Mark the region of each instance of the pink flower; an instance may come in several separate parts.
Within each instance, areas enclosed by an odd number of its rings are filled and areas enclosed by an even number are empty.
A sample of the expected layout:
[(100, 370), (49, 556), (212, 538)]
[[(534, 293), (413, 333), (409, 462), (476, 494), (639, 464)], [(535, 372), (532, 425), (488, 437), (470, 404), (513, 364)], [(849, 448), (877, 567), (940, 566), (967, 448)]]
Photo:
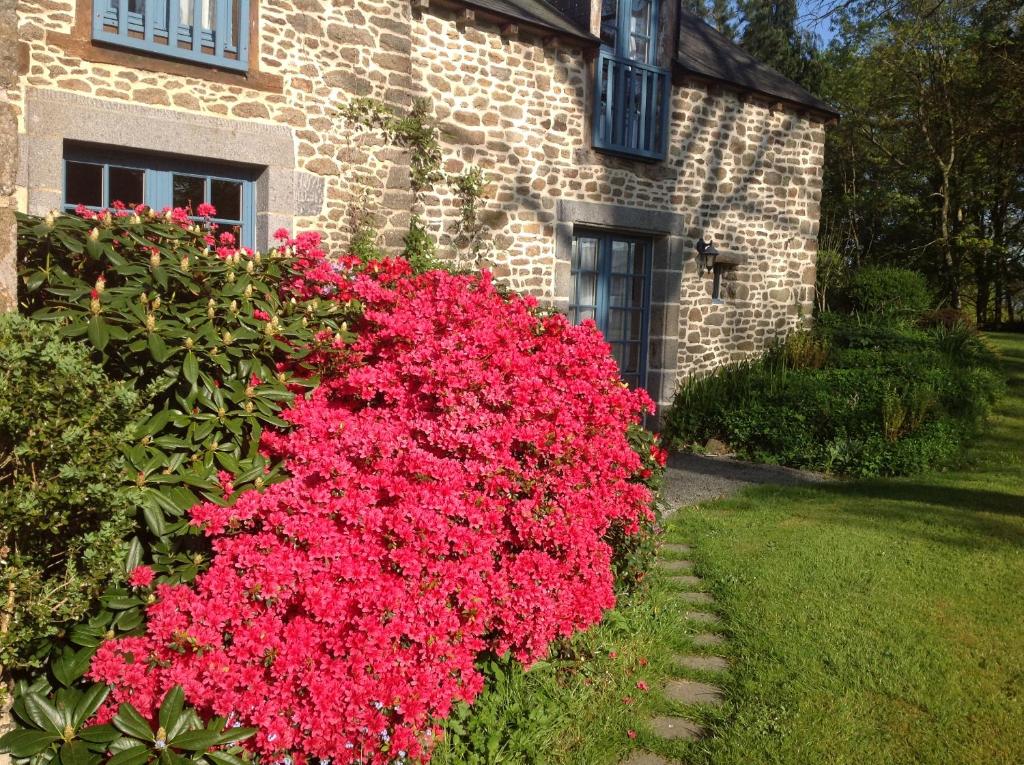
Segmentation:
[(131, 586), (140, 588), (149, 586), (154, 581), (155, 575), (154, 571), (149, 567), (145, 565), (139, 565), (132, 569), (128, 576), (128, 582)]
[(648, 692), (649, 688), (645, 681), (640, 680), (636, 684), (636, 688), (643, 692)]
[(280, 240), (286, 240), (290, 239), (290, 232), (286, 228), (282, 227), (273, 232), (273, 238)]
[(635, 730), (631, 729), (627, 731), (627, 736), (632, 740), (637, 738), (637, 733)]
[(196, 209), (196, 215), (200, 217), (211, 218), (216, 216), (216, 209), (212, 204), (206, 203), (200, 203)]

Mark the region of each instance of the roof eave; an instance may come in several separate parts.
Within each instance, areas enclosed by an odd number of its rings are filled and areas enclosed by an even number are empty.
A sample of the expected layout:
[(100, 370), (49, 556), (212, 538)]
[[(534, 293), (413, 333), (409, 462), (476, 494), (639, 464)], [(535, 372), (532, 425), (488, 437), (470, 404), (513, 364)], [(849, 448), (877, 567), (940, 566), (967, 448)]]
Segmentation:
[(589, 47), (598, 47), (601, 42), (599, 38), (587, 32), (560, 29), (535, 19), (528, 19), (512, 14), (501, 13), (471, 0), (420, 0), (422, 9), (431, 5), (452, 8), (469, 8), (478, 13), (484, 18), (499, 23), (503, 21), (513, 23), (542, 37), (552, 37), (571, 40)]
[(767, 101), (782, 104), (796, 111), (807, 112), (817, 115), (826, 123), (838, 122), (841, 118), (841, 113), (823, 102), (813, 103), (798, 100), (773, 93), (731, 80), (718, 77), (690, 68), (676, 58), (673, 62), (673, 69), (686, 77), (706, 84), (710, 84), (741, 93), (753, 94)]

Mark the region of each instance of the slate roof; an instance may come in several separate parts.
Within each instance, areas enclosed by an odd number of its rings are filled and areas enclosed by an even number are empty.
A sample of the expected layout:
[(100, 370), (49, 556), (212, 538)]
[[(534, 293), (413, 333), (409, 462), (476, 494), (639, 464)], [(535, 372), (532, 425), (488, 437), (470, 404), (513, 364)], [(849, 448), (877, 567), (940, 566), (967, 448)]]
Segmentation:
[(761, 62), (695, 15), (680, 8), (679, 37), (675, 60), (677, 65), (685, 71), (701, 77), (719, 81), (799, 105), (833, 116), (838, 116), (837, 110), (783, 75)]
[(599, 39), (592, 35), (587, 28), (583, 28), (566, 17), (558, 10), (544, 0), (463, 0), (465, 5), (487, 11), (534, 26), (593, 42), (598, 43)]

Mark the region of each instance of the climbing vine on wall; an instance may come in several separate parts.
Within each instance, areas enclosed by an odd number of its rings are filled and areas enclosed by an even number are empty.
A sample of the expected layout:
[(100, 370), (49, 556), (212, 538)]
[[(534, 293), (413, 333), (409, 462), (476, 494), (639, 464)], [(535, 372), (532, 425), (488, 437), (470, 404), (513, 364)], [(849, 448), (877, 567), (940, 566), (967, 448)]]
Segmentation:
[[(339, 113), (342, 118), (361, 128), (377, 131), (388, 144), (409, 151), (410, 187), (414, 196), (414, 208), (405, 238), (404, 255), (418, 271), (439, 266), (436, 258), (437, 242), (428, 230), (419, 211), (426, 195), (442, 182), (449, 186), (458, 202), (459, 217), (453, 227), (452, 236), (457, 264), (477, 265), (487, 249), (486, 227), (479, 214), (486, 184), (483, 173), (477, 166), (459, 175), (447, 175), (442, 168), (443, 155), (430, 99), (416, 99), (407, 113), (398, 113), (391, 107), (373, 98), (356, 98), (341, 107)], [(371, 217), (365, 213), (367, 202), (364, 196), (360, 201), (363, 211), (353, 215), (362, 222), (353, 235), (353, 247), (368, 251), (378, 232), (368, 222)]]

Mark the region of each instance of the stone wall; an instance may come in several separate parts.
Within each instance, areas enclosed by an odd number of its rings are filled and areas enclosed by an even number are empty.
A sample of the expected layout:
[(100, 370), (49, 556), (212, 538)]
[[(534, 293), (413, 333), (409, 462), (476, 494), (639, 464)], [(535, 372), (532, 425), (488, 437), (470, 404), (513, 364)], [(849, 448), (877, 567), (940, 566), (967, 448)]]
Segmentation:
[(16, 227), (14, 219), (18, 147), (17, 111), (11, 94), (17, 93), (18, 80), (17, 39), (17, 19), (16, 8), (13, 2), (2, 2), (0, 6), (0, 311), (12, 310), (17, 303), (16, 276)]
[[(413, 209), (406, 153), (383, 145), (379, 137), (343, 124), (335, 110), (352, 96), (369, 96), (403, 108), (417, 95), (431, 98), (441, 130), (445, 170), (455, 175), (477, 165), (489, 179), (484, 218), (491, 231), (486, 261), (507, 284), (562, 308), (569, 302), (571, 233), (580, 225), (649, 235), (654, 245), (648, 387), (657, 401), (667, 404), (680, 378), (757, 353), (811, 314), (824, 140), (822, 122), (802, 113), (682, 79), (674, 83), (669, 157), (653, 165), (601, 155), (590, 148), (589, 119), (594, 49), (488, 21), (485, 13), (469, 18), (436, 3), (418, 12), (408, 0), (254, 0), (253, 52), (247, 77), (91, 45), (90, 0), (17, 0), (23, 77), (6, 92), (23, 135), (20, 204), (35, 213), (59, 203), (61, 140), (100, 141), (113, 134), (117, 144), (148, 151), (163, 150), (266, 166), (257, 191), (265, 238), (278, 224), (321, 230), (335, 251), (348, 246), (354, 212), (375, 211), (386, 247), (396, 250)], [(423, 205), (443, 257), (465, 257), (451, 241), (458, 207), (449, 189), (442, 183)], [(722, 301), (711, 300), (712, 278), (697, 268), (695, 245), (701, 236), (747, 260), (725, 274)]]
[[(410, 103), (410, 4), (388, 0), (252, 0), (257, 21), (251, 32), (253, 54), (247, 76), (90, 44), (92, 0), (17, 0), (21, 57), (27, 67), (12, 95), (22, 134), (28, 129), (26, 110), (32, 90), (81, 94), (111, 105), (111, 129), (117, 129), (120, 146), (156, 151), (145, 134), (125, 135), (134, 118), (126, 117), (125, 106), (153, 107), (167, 113), (219, 120), (228, 127), (241, 123), (284, 127), (293, 146), (292, 164), (299, 172), (283, 198), (266, 201), (279, 207), (275, 212), (294, 219), (296, 227), (321, 229), (332, 245), (341, 248), (348, 243), (351, 212), (362, 196), (361, 189), (384, 190), (394, 167), (407, 161), (403, 153), (383, 146), (375, 135), (357, 135), (336, 116), (338, 106), (353, 96), (368, 96), (399, 105)], [(388, 245), (398, 247), (409, 213), (408, 193), (400, 191), (379, 196), (378, 212)], [(229, 153), (207, 158), (262, 165), (259, 141), (241, 140)], [(203, 128), (185, 120), (181, 139), (194, 145), (193, 155), (204, 156)], [(22, 188), (45, 188), (51, 179), (30, 179), (24, 171), (19, 182)], [(22, 206), (41, 213), (29, 194)], [(31, 153), (32, 129), (23, 152)]]
[[(472, 162), (489, 178), (488, 217), (495, 228), (489, 260), (495, 271), (515, 287), (563, 306), (569, 298), (569, 246), (573, 225), (621, 228), (650, 235), (666, 245), (655, 253), (649, 387), (656, 400), (667, 404), (679, 378), (757, 353), (811, 315), (825, 127), (809, 117), (696, 84), (676, 83), (673, 94), (669, 159), (662, 163), (648, 164), (605, 156), (589, 149), (588, 117), (592, 83), (586, 52), (572, 47), (551, 48), (537, 38), (504, 36), (498, 25), (464, 25), (455, 14), (433, 9), (414, 19), (412, 52), (415, 89), (432, 97), (445, 141), (447, 170), (460, 173)], [(725, 273), (722, 302), (711, 301), (712, 276), (698, 272), (695, 245), (701, 236), (714, 240), (717, 248), (745, 256), (747, 262)], [(428, 216), (445, 251), (453, 224), (454, 200), (440, 193), (430, 200)]]

